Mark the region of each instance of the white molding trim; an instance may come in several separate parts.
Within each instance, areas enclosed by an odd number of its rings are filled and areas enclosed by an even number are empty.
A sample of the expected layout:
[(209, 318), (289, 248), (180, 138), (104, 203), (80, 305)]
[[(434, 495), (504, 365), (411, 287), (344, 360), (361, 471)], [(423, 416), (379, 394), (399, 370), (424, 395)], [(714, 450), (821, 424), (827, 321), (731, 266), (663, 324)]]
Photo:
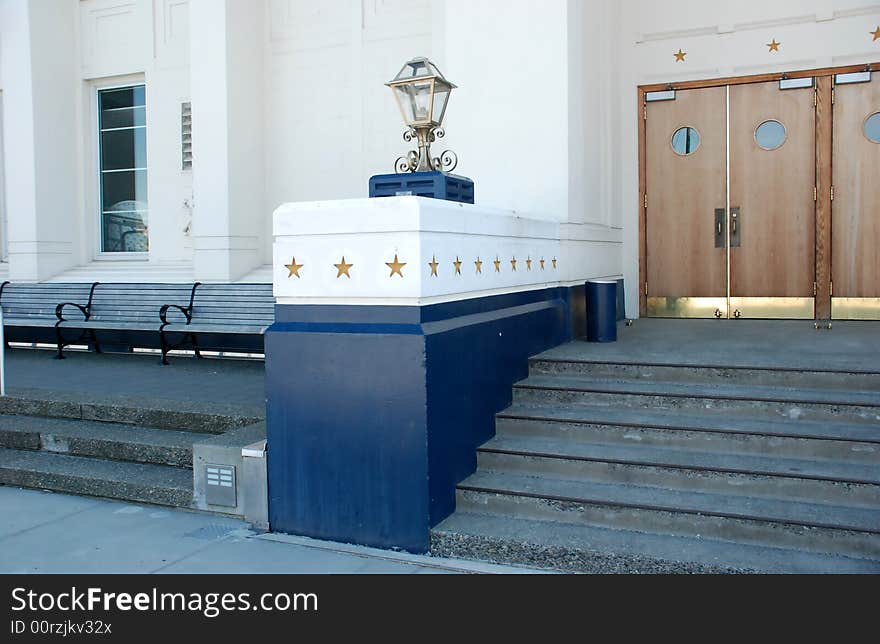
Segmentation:
[[(619, 242), (607, 243), (560, 239), (560, 223), (526, 218), (511, 213), (472, 205), (418, 197), (395, 197), (283, 204), (275, 211), (273, 279), (275, 297), (283, 304), (318, 304), (421, 305), (582, 283), (595, 275), (586, 274), (586, 259), (594, 249), (599, 256), (619, 257)], [(616, 269), (603, 260), (602, 277)], [(398, 273), (391, 269), (395, 261), (400, 264)], [(295, 265), (294, 274), (287, 266)]]

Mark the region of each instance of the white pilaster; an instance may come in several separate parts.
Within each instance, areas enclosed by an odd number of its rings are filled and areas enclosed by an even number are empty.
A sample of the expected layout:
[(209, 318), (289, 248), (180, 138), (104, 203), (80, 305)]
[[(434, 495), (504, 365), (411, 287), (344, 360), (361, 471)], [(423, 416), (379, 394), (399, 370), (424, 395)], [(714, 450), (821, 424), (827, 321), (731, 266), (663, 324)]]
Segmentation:
[(10, 279), (26, 281), (43, 280), (73, 266), (78, 205), (81, 195), (77, 173), (78, 137), (80, 130), (78, 121), (76, 51), (77, 2), (73, 0), (49, 3), (38, 0), (5, 0), (0, 6), (0, 62), (3, 81), (4, 152)]
[(263, 229), (265, 197), (264, 174), (263, 111), (264, 3), (250, 0), (192, 0), (190, 10), (190, 35), (191, 87), (193, 122), (193, 189), (195, 206), (193, 213), (194, 269), (196, 279), (210, 281), (228, 281), (238, 279), (258, 266), (265, 241)]

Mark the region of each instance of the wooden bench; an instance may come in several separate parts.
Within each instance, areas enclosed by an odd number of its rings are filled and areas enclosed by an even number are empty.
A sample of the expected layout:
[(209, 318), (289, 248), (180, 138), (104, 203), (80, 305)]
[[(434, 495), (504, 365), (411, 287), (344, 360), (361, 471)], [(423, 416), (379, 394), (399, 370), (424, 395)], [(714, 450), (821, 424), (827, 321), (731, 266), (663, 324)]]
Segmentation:
[(186, 347), (193, 348), (199, 357), (200, 350), (233, 351), (256, 353), (264, 353), (263, 333), (274, 321), (274, 298), (271, 284), (236, 284), (197, 284), (190, 307), (171, 304), (162, 307), (160, 313), (161, 322), (160, 333), (163, 364), (168, 364), (167, 355), (170, 350)]
[(191, 307), (197, 284), (119, 283), (94, 283), (86, 301), (63, 301), (55, 307), (55, 327), (58, 358), (64, 358), (63, 350), (66, 345), (86, 342), (97, 352), (101, 352), (101, 344), (128, 347), (162, 348), (159, 313), (167, 306)]
[(90, 283), (12, 283), (6, 280), (0, 287), (0, 304), (3, 308), (5, 338), (6, 342), (29, 342), (55, 343), (57, 337), (55, 327), (57, 322), (56, 309), (59, 302), (71, 301), (86, 305), (94, 285)]

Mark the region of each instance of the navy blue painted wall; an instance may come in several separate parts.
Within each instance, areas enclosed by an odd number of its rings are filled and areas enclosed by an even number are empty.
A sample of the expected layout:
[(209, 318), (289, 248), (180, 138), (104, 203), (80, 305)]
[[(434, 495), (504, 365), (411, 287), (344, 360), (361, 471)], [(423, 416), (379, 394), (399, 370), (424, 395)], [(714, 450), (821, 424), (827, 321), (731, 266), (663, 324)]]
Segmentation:
[(581, 334), (583, 289), (554, 288), (422, 307), (342, 306), (276, 306), (276, 322), (266, 333), (267, 422), (270, 526), (272, 530), (422, 553), (428, 549), (430, 527), (454, 511), (455, 485), (475, 470), (475, 449), (494, 434), (494, 414), (510, 404), (512, 383), (527, 376), (527, 357)]

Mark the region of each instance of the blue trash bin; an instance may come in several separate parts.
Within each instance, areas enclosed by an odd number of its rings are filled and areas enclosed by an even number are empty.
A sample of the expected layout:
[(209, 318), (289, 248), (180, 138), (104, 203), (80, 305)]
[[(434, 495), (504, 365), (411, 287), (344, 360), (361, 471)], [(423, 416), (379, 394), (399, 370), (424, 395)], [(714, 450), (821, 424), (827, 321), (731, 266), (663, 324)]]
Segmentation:
[(587, 341), (594, 342), (612, 342), (617, 340), (617, 280), (588, 280), (586, 284), (586, 295)]

